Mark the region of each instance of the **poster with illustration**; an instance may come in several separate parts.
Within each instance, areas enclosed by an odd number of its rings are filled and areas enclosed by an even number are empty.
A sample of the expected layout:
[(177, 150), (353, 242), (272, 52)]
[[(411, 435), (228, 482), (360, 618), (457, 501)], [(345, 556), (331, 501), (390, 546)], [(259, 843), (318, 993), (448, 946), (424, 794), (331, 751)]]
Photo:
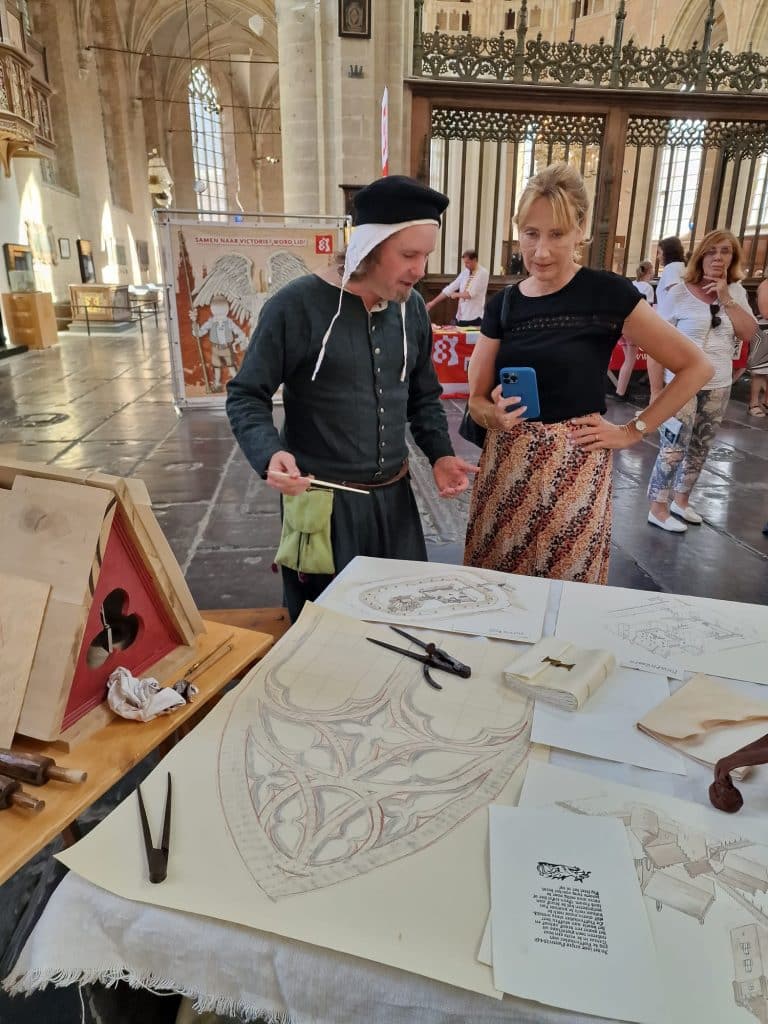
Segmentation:
[(338, 218), (325, 218), (325, 223), (296, 226), (235, 225), (201, 224), (170, 211), (159, 218), (165, 229), (160, 232), (165, 277), (170, 301), (169, 321), (175, 396), (178, 405), (223, 405), (228, 381), (236, 374), (265, 302), (284, 285), (300, 276), (326, 268), (340, 246), (342, 221)]

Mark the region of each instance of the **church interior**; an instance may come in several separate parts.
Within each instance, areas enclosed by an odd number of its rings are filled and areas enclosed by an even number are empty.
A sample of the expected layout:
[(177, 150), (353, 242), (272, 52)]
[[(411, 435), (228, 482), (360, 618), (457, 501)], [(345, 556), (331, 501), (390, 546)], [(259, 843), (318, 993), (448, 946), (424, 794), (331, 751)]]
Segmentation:
[[(0, 464), (31, 463), (44, 472), (122, 477), (146, 487), (156, 519), (197, 609), (224, 623), (228, 612), (261, 609), (255, 627), (279, 636), (288, 628), (274, 556), (281, 534), (281, 504), (238, 448), (224, 410), (225, 391), (245, 350), (260, 308), (237, 307), (226, 289), (245, 264), (216, 265), (204, 253), (205, 236), (306, 229), (343, 246), (355, 192), (384, 173), (404, 174), (446, 193), (451, 201), (419, 291), (428, 302), (454, 279), (469, 248), (490, 272), (489, 298), (521, 275), (515, 205), (529, 176), (556, 160), (570, 162), (583, 176), (592, 203), (581, 263), (634, 279), (636, 266), (647, 259), (658, 281), (660, 239), (679, 235), (688, 256), (706, 230), (730, 229), (743, 247), (744, 286), (757, 316), (757, 294), (768, 268), (768, 0), (344, 0), (0, 0)], [(761, 605), (768, 603), (768, 414), (755, 415), (747, 338), (727, 409), (696, 492), (704, 522), (680, 539), (647, 528), (645, 486), (659, 450), (655, 432), (614, 457), (611, 586)], [(230, 1021), (238, 1016), (196, 1014), (180, 1004), (182, 994), (131, 990), (116, 977), (114, 985), (51, 987), (20, 997), (0, 990), (1, 1024), (107, 1024)], [(0, 979), (8, 974), (65, 869), (51, 858), (66, 842), (59, 836), (0, 884)], [(460, 565), (470, 499), (466, 493), (451, 503), (438, 498), (427, 460), (409, 438), (410, 473), (430, 561)], [(156, 750), (88, 808), (79, 821), (85, 832), (134, 790), (160, 759)], [(480, 452), (457, 433), (466, 401), (466, 378), (443, 402), (457, 455), (476, 462)], [(316, 264), (268, 262), (257, 287), (260, 303), (286, 280)], [(216, 302), (234, 360), (202, 358), (212, 347)], [(430, 311), (436, 339), (450, 338), (453, 307), (445, 300)], [(638, 415), (650, 397), (645, 371), (634, 374), (630, 411)], [(613, 373), (606, 385), (608, 421), (626, 420)]]

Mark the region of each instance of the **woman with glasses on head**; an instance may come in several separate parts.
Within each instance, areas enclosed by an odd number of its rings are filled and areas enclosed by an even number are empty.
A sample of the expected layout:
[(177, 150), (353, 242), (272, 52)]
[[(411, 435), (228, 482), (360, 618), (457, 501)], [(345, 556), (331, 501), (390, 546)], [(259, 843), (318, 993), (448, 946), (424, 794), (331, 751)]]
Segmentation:
[[(679, 332), (659, 318), (625, 277), (579, 265), (575, 256), (588, 224), (588, 197), (580, 174), (565, 163), (552, 165), (530, 178), (520, 198), (516, 217), (527, 278), (494, 296), (488, 303), (469, 367), (469, 414), (488, 430), (470, 505), (464, 564), (514, 573), (593, 583), (607, 583), (611, 526), (611, 451), (639, 443), (645, 432), (656, 428), (704, 384), (712, 368), (699, 350)], [(635, 419), (620, 425), (605, 420), (604, 382), (612, 350), (621, 334), (675, 371), (675, 379), (659, 398)], [(513, 392), (502, 398), (499, 373), (506, 368), (524, 369), (517, 382), (536, 374), (539, 414), (534, 414)]]
[[(741, 280), (741, 249), (738, 241), (729, 230), (716, 230), (707, 234), (696, 248), (680, 283), (669, 290), (664, 317), (694, 342), (714, 365), (714, 375), (675, 415), (674, 419), (660, 430), (660, 449), (648, 488), (650, 503), (648, 523), (670, 532), (685, 532), (688, 524), (700, 524), (703, 517), (689, 505), (689, 496), (698, 478), (726, 409), (731, 391), (732, 361), (741, 339), (753, 337), (757, 327)], [(672, 380), (672, 374), (667, 369), (664, 380)]]

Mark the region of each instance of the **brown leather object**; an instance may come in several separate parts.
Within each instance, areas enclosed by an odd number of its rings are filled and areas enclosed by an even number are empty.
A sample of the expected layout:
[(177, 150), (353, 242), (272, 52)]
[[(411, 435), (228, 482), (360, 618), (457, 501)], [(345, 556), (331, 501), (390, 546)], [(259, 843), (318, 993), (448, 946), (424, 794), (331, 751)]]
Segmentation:
[(759, 765), (768, 763), (768, 733), (762, 737), (716, 762), (714, 772), (714, 780), (709, 789), (710, 801), (716, 808), (728, 813), (736, 813), (743, 805), (743, 797), (731, 780), (730, 772), (738, 768)]

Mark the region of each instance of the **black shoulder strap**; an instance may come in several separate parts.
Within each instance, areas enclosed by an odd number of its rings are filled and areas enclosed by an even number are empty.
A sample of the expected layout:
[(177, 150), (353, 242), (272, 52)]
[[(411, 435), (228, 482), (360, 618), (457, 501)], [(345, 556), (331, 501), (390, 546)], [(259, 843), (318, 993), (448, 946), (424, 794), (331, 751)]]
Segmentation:
[(518, 283), (516, 282), (505, 287), (500, 319), (500, 325), (503, 331), (509, 326), (509, 315), (513, 305), (518, 289)]

